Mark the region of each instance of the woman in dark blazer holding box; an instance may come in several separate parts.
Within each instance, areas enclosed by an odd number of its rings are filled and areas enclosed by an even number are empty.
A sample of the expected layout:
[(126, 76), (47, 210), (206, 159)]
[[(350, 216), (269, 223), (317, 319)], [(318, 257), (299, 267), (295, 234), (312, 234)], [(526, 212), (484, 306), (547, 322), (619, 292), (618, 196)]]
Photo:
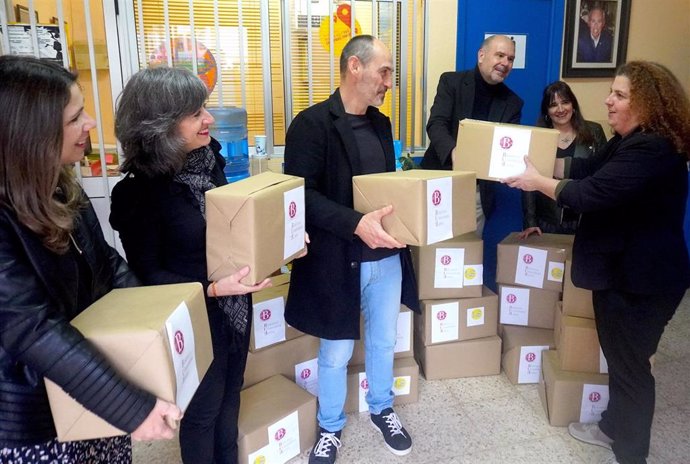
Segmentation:
[(648, 358), (655, 353), (664, 328), (673, 315), (690, 282), (690, 267), (683, 229), (688, 183), (687, 154), (690, 149), (690, 102), (680, 83), (666, 67), (650, 62), (636, 61), (625, 64), (618, 69), (606, 102), (609, 122), (616, 134), (595, 157), (588, 159), (573, 159), (571, 165), (565, 167), (573, 180), (556, 180), (539, 175), (528, 160), (525, 173), (504, 180), (511, 186), (530, 191), (537, 190), (556, 200), (559, 205), (583, 214), (580, 226), (576, 233), (573, 252), (572, 280), (575, 285), (592, 290), (596, 323), (600, 344), (609, 366), (609, 404), (598, 424), (572, 423), (568, 429), (575, 439), (612, 449), (615, 455), (610, 462), (637, 464), (646, 462), (655, 402), (655, 383)]
[(269, 278), (251, 287), (239, 282), (249, 271), (248, 267), (216, 282), (207, 281), (206, 249), (205, 191), (227, 183), (223, 171), (225, 161), (219, 153), (220, 145), (209, 136), (209, 126), (215, 121), (205, 108), (208, 92), (201, 80), (185, 69), (161, 67), (142, 70), (130, 79), (120, 97), (115, 124), (116, 134), (122, 145), (125, 157), (122, 169), (127, 175), (113, 189), (110, 222), (119, 233), (130, 265), (140, 279), (148, 285), (198, 281), (204, 285), (214, 353), (214, 359), (185, 412), (180, 431), (181, 454), (184, 463), (237, 463), (237, 427), (241, 389), (248, 348), (251, 319), (251, 300), (248, 294), (270, 286)]
[(0, 219), (0, 463), (56, 462), (69, 464), (89, 462), (131, 463), (131, 445), (129, 436), (70, 442), (58, 442), (44, 382), (47, 377), (89, 410), (136, 439), (172, 438), (174, 433), (165, 419), (179, 419), (181, 414), (176, 406), (159, 399), (124, 380), (69, 322), (89, 305), (116, 287), (137, 286), (138, 282), (120, 256), (105, 241), (94, 210), (75, 179), (73, 165), (83, 159), (86, 140), (95, 122), (84, 110), (84, 100), (75, 76), (58, 65), (33, 58), (5, 55), (0, 58)]

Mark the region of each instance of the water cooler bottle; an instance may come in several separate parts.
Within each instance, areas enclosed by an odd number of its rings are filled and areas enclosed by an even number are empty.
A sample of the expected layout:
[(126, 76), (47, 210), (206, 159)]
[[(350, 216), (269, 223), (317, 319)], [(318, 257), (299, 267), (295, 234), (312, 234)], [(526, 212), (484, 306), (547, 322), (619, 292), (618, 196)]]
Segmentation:
[(229, 183), (249, 177), (249, 166), (247, 130), (247, 113), (245, 109), (236, 107), (224, 107), (222, 108), (208, 108), (208, 111), (212, 114), (215, 119), (215, 124), (210, 128), (211, 134), (221, 145), (221, 153), (227, 162), (224, 170), (226, 178)]

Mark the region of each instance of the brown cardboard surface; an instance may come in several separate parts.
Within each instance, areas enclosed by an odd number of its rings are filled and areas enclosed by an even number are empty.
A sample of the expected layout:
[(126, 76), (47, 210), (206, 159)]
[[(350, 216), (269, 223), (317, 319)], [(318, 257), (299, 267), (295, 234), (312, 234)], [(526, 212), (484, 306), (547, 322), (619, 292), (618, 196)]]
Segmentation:
[(452, 193), (449, 199), (442, 197), (441, 202), (452, 201), (452, 234), (449, 238), (476, 230), (476, 178), (474, 173), (416, 169), (414, 170), (390, 172), (357, 176), (353, 177), (353, 195), (354, 209), (365, 214), (388, 205), (393, 205), (393, 212), (382, 219), (383, 228), (392, 236), (402, 243), (419, 246), (430, 244), (427, 232), (427, 184), (431, 179), (452, 178)]
[(554, 340), (554, 334), (553, 330), (547, 329), (517, 326), (503, 325), (502, 344), (502, 366), (509, 380), (514, 384), (518, 384), (520, 362), (521, 348), (529, 346), (547, 346), (547, 349), (553, 349), (555, 345)]
[(300, 452), (304, 451), (313, 445), (317, 430), (316, 417), (316, 398), (283, 376), (276, 375), (242, 391), (238, 425), (238, 454), (239, 462), (247, 462), (249, 454), (254, 453), (269, 444), (268, 427), (296, 411), (298, 415)]
[[(415, 329), (418, 339), (426, 346), (457, 341), (462, 341), (493, 336), (497, 334), (498, 314), (498, 296), (487, 287), (483, 287), (483, 296), (471, 298), (436, 300), (421, 300), (422, 314), (415, 314)], [(432, 315), (434, 305), (456, 303), (458, 311), (458, 336), (455, 340), (434, 341), (432, 331)], [(474, 325), (469, 325), (470, 322), (477, 322), (483, 311), (484, 324)]]
[(556, 349), (558, 349), (560, 342), (562, 324), (563, 312), (562, 301), (558, 301), (556, 305), (555, 313), (554, 318), (554, 340)]
[(551, 350), (542, 352), (542, 373), (538, 387), (538, 391), (549, 422), (553, 426), (564, 427), (570, 423), (579, 421), (583, 389), (585, 384), (608, 385), (608, 375), (575, 372), (561, 370), (557, 352)]
[(591, 290), (583, 289), (575, 286), (572, 281), (571, 277), (572, 261), (572, 257), (568, 256), (565, 262), (565, 270), (563, 290), (563, 311), (564, 315), (594, 319), (594, 313), (592, 299), (592, 294)]
[[(181, 284), (115, 289), (91, 305), (71, 322), (108, 361), (119, 374), (136, 385), (167, 401), (176, 402), (176, 382), (165, 324), (169, 316), (183, 301), (187, 306), (192, 324), (196, 365), (199, 379), (203, 378), (213, 358), (209, 326), (202, 286), (198, 283)], [(66, 441), (99, 438), (126, 434), (83, 407), (55, 384), (46, 379), (46, 386), (59, 441)]]
[(283, 265), (300, 255), (305, 247), (284, 259), (285, 218), (284, 213), (284, 193), (304, 186), (304, 180), (298, 177), (269, 172), (265, 172), (206, 192), (207, 239), (207, 268), (209, 280), (216, 280), (234, 273), (246, 265), (250, 266), (250, 273), (241, 282), (247, 284), (254, 284), (269, 276)]
[(424, 374), (425, 380), (447, 379), (488, 375), (496, 375), (500, 373), (501, 351), (501, 339), (495, 335), (488, 337), (458, 342), (428, 346), (424, 346), (420, 341), (415, 340), (415, 356)]
[(493, 180), (500, 180), (489, 176), (489, 170), (491, 159), (494, 131), (495, 127), (505, 127), (529, 130), (531, 133), (528, 153), (518, 153), (517, 156), (529, 155), (530, 160), (541, 174), (549, 177), (553, 176), (559, 131), (552, 129), (502, 123), (496, 123), (467, 119), (462, 119), (460, 123), (457, 138), (456, 148), (453, 159), (453, 170), (476, 171), (478, 179)]
[[(473, 231), (457, 237), (430, 245), (415, 247), (411, 248), (414, 266), (415, 268), (420, 299), (464, 298), (481, 296), (482, 292), (483, 252), (483, 241)], [(438, 249), (464, 249), (464, 268), (462, 273), (457, 276), (457, 284), (462, 286), (458, 288), (443, 288), (435, 287), (435, 274), (437, 267), (443, 270), (443, 265), (437, 261), (443, 259), (442, 255), (437, 258)], [(471, 286), (466, 284), (465, 280), (472, 282)]]
[[(411, 310), (404, 305), (400, 306), (400, 315), (405, 315), (401, 318), (399, 315), (399, 322), (404, 320), (410, 323), (406, 324), (399, 323), (398, 328), (400, 330), (397, 334), (397, 340), (394, 355), (395, 359), (402, 358), (413, 357), (413, 314)], [(364, 364), (365, 360), (364, 339), (365, 335), (363, 318), (360, 318), (360, 330), (361, 338), (355, 341), (352, 355), (348, 365), (353, 366)], [(405, 339), (409, 340), (409, 349), (404, 349), (402, 345)]]
[[(513, 232), (497, 245), (497, 274), (496, 279), (497, 283), (512, 285), (515, 284), (522, 285), (517, 282), (516, 277), (519, 247), (528, 247), (547, 251), (546, 266), (544, 270), (541, 286), (536, 288), (560, 292), (563, 288), (563, 266), (565, 262), (567, 253), (572, 249), (573, 236), (555, 234), (531, 235), (525, 239), (518, 239), (518, 232)], [(549, 263), (558, 263), (559, 267), (554, 267), (549, 275)]]
[(507, 319), (506, 315), (520, 305), (520, 301), (511, 304), (511, 295), (515, 295), (514, 289), (524, 289), (528, 290), (529, 294), (528, 317), (526, 326), (531, 327), (553, 329), (556, 309), (556, 305), (559, 300), (559, 293), (551, 291), (532, 288), (522, 287), (514, 285), (499, 285), (499, 320), (501, 324), (521, 325), (523, 324), (514, 324)]
[[(273, 286), (252, 294), (252, 301), (254, 313), (250, 335), (249, 351), (253, 352), (273, 346), (272, 344), (257, 349), (255, 336), (256, 332), (262, 330), (269, 330), (277, 324), (283, 324), (285, 327), (285, 341), (294, 339), (304, 334), (303, 333), (285, 322), (284, 317), (277, 320), (272, 317), (267, 320), (262, 320), (260, 315), (262, 310), (262, 303), (278, 298), (282, 298), (284, 309), (289, 290), (290, 274), (282, 274), (271, 278)], [(260, 317), (256, 317), (258, 313)]]
[(295, 365), (318, 357), (319, 339), (306, 334), (290, 340), (255, 352), (248, 353), (247, 362), (245, 370), (243, 388), (247, 388), (275, 375), (280, 374), (293, 381), (295, 380)]
[(558, 349), (559, 360), (561, 365), (561, 369), (568, 371), (575, 371), (593, 373), (600, 373), (600, 347), (596, 328), (595, 321), (591, 319), (563, 315), (561, 319), (561, 325)]
[[(393, 373), (395, 386), (399, 387), (408, 387), (408, 385), (402, 385), (408, 380), (403, 377), (410, 377), (409, 393), (405, 394), (396, 394), (394, 400), (394, 405), (399, 405), (417, 402), (419, 394), (419, 368), (414, 358), (410, 357), (395, 359)], [(347, 395), (344, 409), (345, 413), (355, 412), (359, 412), (359, 383), (360, 373), (365, 373), (365, 365), (352, 365), (348, 366), (347, 387)]]

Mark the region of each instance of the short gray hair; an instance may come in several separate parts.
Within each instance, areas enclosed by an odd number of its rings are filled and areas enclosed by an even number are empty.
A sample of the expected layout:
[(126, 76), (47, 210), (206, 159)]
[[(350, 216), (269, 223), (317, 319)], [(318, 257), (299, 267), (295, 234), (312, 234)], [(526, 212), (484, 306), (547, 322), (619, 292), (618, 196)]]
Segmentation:
[(344, 48), (341, 54), (339, 64), (341, 77), (345, 76), (347, 69), (347, 64), (350, 57), (354, 56), (358, 58), (362, 65), (366, 66), (372, 58), (374, 54), (374, 44), (375, 38), (371, 35), (359, 35), (350, 39)]
[(125, 158), (122, 168), (123, 172), (135, 171), (150, 177), (158, 175), (173, 175), (181, 169), (187, 156), (184, 149), (185, 141), (178, 134), (178, 125), (183, 118), (196, 112), (204, 105), (208, 97), (208, 90), (202, 81), (191, 72), (183, 68), (156, 67), (141, 70), (131, 77), (119, 98), (115, 123), (115, 133), (122, 146)]

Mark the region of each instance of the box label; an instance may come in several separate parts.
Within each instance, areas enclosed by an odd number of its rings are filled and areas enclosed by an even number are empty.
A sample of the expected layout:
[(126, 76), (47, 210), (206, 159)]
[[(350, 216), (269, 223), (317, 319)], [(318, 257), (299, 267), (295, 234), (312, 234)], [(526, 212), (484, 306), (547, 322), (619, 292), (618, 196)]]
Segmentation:
[(520, 350), (520, 359), (518, 373), (518, 384), (533, 383), (538, 383), (541, 370), (541, 366), (542, 350), (549, 350), (549, 346), (522, 346)]
[(199, 378), (195, 354), (195, 342), (193, 329), (188, 307), (184, 301), (170, 314), (166, 321), (165, 325), (176, 378), (176, 404), (184, 412), (199, 384)]
[(587, 423), (600, 422), (602, 412), (606, 410), (609, 399), (609, 392), (608, 385), (586, 384), (583, 387), (583, 393), (581, 403), (581, 408), (579, 422)]
[(411, 390), (411, 376), (399, 376), (394, 378), (392, 390), (395, 396), (409, 395)]
[(464, 277), (464, 286), (479, 286), (483, 285), (483, 264), (476, 264), (474, 265), (465, 265), (463, 277)]
[(436, 251), (434, 273), (434, 288), (463, 288), (464, 252), (464, 248), (438, 248)]
[(305, 215), (304, 186), (290, 190), (284, 193), (284, 221), (285, 225), (284, 236), (284, 254), (283, 259), (286, 259), (304, 248), (305, 230)]
[(500, 323), (505, 324), (519, 325), (526, 326), (528, 323), (529, 309), (529, 289), (513, 287), (501, 287), (500, 294)]
[(547, 251), (529, 247), (519, 246), (516, 267), (515, 283), (531, 287), (543, 288), (543, 284), (544, 274), (546, 267)]
[(484, 325), (485, 321), (485, 306), (480, 307), (468, 308), (466, 312), (466, 323), (467, 327), (471, 327)]
[(431, 323), (431, 343), (438, 343), (457, 340), (459, 336), (459, 302), (448, 303), (432, 305), (430, 309)]
[(452, 238), (453, 234), (452, 195), (452, 177), (442, 177), (444, 178), (432, 179), (427, 180), (427, 245)]
[(273, 299), (260, 302), (253, 305), (253, 326), (255, 347), (258, 349), (278, 343), (286, 340), (286, 326), (284, 318), (284, 300), (282, 296)]
[(564, 270), (564, 263), (549, 261), (548, 266), (547, 280), (557, 282), (563, 282)]
[(368, 383), (365, 372), (360, 372), (358, 376), (358, 392), (359, 404), (358, 411), (363, 412), (368, 411), (368, 404), (366, 400), (366, 395), (368, 391)]
[(297, 364), (295, 366), (295, 374), (296, 384), (310, 393), (315, 396), (318, 396), (318, 358), (314, 358)]
[(521, 174), (525, 169), (524, 156), (528, 155), (529, 151), (531, 136), (531, 131), (527, 129), (522, 129), (510, 127), (499, 126), (494, 128), (490, 162), (488, 177), (501, 178)]
[(397, 323), (397, 327), (396, 342), (394, 348), (394, 353), (410, 351), (411, 349), (411, 337), (412, 313), (411, 311), (399, 312)]
[(277, 463), (281, 464), (285, 463), (294, 457), (300, 454), (299, 423), (298, 410), (294, 412), (268, 427), (269, 447), (273, 447), (273, 455), (276, 459)]

